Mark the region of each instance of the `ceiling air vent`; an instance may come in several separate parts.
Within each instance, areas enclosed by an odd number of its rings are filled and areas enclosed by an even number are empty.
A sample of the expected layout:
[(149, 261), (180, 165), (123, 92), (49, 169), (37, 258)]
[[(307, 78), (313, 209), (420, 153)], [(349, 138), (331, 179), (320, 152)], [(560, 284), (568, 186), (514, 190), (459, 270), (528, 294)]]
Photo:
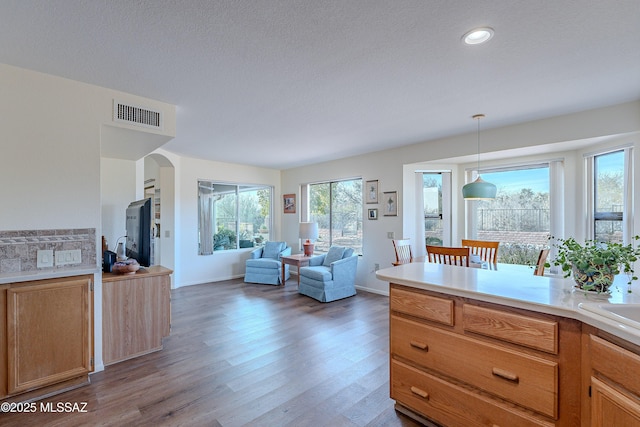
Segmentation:
[(130, 105), (114, 100), (113, 119), (115, 121), (127, 123), (133, 125), (162, 130), (163, 126), (163, 117), (161, 112), (138, 106)]

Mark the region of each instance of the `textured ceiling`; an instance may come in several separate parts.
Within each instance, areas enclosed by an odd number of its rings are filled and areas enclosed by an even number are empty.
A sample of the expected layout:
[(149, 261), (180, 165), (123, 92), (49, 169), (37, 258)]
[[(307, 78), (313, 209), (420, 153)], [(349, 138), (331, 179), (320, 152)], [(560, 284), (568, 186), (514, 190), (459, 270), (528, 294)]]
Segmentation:
[[(562, 0), (438, 0), (229, 0), (225, 1), (187, 0), (1, 0), (0, 5), (0, 62), (85, 82), (175, 104), (177, 108), (177, 136), (163, 147), (181, 155), (282, 169), (474, 131), (473, 113), (485, 113), (483, 128), (491, 128), (640, 99), (640, 0)], [(459, 41), (465, 32), (477, 26), (493, 26), (496, 36), (486, 45), (469, 47)]]

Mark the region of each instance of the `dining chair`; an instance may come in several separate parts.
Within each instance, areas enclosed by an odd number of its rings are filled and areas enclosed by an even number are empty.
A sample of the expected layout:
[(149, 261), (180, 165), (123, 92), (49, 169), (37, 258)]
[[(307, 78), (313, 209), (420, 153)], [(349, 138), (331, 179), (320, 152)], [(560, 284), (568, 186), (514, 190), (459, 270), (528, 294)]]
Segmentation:
[(471, 254), (479, 256), (482, 261), (485, 261), (493, 264), (497, 264), (497, 257), (499, 244), (500, 242), (477, 240), (464, 239), (463, 238), (461, 242), (463, 247), (469, 247), (471, 250)]
[(546, 260), (550, 251), (549, 249), (541, 249), (538, 258), (534, 272), (534, 275), (538, 276), (542, 276), (544, 275), (545, 267)]
[(396, 257), (396, 261), (392, 263), (395, 266), (399, 265), (413, 262), (413, 258), (410, 239), (392, 239)]
[(469, 260), (471, 252), (469, 247), (448, 247), (427, 245), (426, 248), (428, 260), (429, 262), (436, 263), (469, 267)]

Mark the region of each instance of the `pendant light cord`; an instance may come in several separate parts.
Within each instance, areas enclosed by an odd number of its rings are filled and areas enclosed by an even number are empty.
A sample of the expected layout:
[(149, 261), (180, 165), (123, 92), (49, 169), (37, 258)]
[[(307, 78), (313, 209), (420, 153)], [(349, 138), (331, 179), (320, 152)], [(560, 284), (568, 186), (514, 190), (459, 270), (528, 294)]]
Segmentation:
[(477, 176), (480, 177), (480, 117), (477, 117), (477, 167)]
[(484, 118), (486, 116), (483, 114), (477, 114), (471, 117), (477, 120), (477, 178), (481, 177), (480, 176), (480, 119)]

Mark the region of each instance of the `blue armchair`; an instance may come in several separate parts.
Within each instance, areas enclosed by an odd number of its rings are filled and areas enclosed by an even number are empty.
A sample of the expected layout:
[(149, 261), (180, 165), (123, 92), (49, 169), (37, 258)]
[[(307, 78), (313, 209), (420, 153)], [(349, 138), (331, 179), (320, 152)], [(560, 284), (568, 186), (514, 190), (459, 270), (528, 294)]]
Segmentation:
[[(282, 255), (291, 255), (291, 248), (287, 246), (286, 242), (267, 242), (264, 246), (256, 249), (250, 253), (250, 257), (246, 262), (246, 268), (244, 281), (250, 283), (277, 285), (281, 284), (282, 276), (282, 263), (280, 259)], [(290, 276), (289, 269), (289, 265), (285, 265), (285, 282)]]
[(356, 294), (355, 283), (358, 256), (353, 254), (353, 249), (336, 246), (332, 246), (326, 254), (315, 256), (309, 260), (309, 266), (300, 268), (300, 280), (299, 293), (310, 297), (322, 302), (328, 302), (352, 296)]

